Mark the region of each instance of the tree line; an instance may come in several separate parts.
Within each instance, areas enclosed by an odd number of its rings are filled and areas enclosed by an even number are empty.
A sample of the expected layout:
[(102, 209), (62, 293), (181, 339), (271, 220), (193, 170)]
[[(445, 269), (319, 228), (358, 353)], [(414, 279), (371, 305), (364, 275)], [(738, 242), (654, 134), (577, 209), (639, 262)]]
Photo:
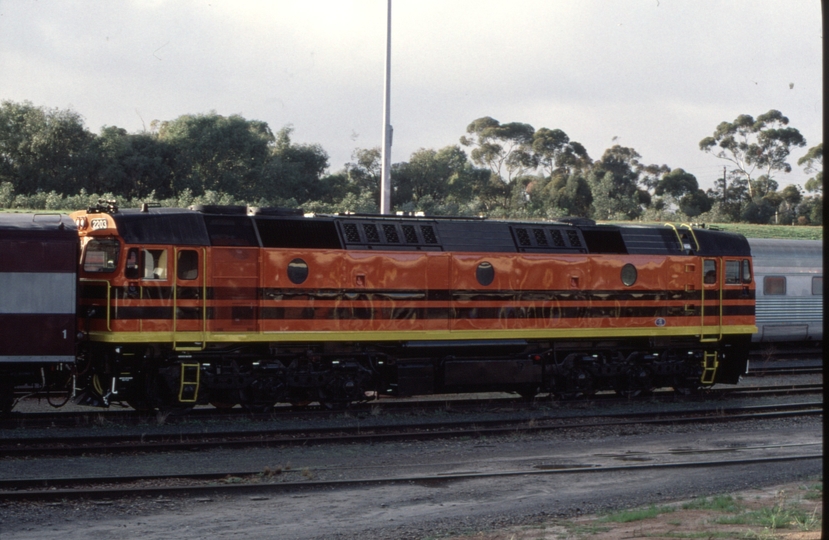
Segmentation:
[[(683, 169), (643, 162), (635, 149), (618, 145), (607, 148), (598, 160), (590, 157), (586, 148), (559, 129), (539, 128), (520, 122), (502, 123), (488, 116), (471, 121), (457, 145), (415, 151), (408, 160), (391, 165), (393, 210), (440, 215), (487, 215), (491, 217), (542, 219), (575, 216), (604, 220), (654, 220), (804, 224), (822, 224), (822, 142), (810, 148), (797, 164), (814, 176), (805, 184), (805, 191), (792, 183), (779, 190), (778, 176), (793, 170), (788, 158), (794, 148), (806, 146), (806, 140), (779, 111), (772, 110), (755, 118), (744, 113), (731, 122), (724, 121), (699, 143), (699, 149), (726, 163), (726, 174), (709, 190), (701, 190), (697, 178)], [(329, 156), (319, 144), (297, 144), (291, 140), (292, 126), (286, 126), (274, 133), (266, 122), (216, 114), (184, 115), (170, 121), (152, 121), (149, 130), (135, 133), (107, 125), (96, 135), (88, 130), (76, 112), (7, 101), (0, 103), (0, 207), (43, 209), (82, 208), (96, 203), (99, 198), (117, 200), (122, 207), (135, 207), (144, 201), (184, 207), (194, 204), (242, 204), (292, 207), (318, 213), (379, 211), (380, 148), (356, 149), (350, 162), (337, 172), (329, 173)]]

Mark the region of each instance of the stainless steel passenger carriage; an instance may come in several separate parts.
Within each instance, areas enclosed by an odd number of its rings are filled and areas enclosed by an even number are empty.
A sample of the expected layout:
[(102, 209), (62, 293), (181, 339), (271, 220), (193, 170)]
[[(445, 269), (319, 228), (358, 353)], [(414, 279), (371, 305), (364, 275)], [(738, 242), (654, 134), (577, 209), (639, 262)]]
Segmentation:
[(823, 242), (818, 240), (749, 239), (753, 259), (756, 284), (756, 324), (759, 332), (752, 337), (753, 342), (769, 343), (796, 342), (821, 342), (823, 337)]

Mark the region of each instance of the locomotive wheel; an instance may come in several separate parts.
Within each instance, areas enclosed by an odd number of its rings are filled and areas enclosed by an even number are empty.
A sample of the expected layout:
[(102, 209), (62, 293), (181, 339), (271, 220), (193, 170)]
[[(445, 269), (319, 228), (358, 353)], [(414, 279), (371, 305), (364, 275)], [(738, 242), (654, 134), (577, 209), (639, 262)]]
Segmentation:
[(14, 396), (14, 385), (2, 385), (0, 388), (0, 414), (9, 413), (12, 409), (15, 403)]
[(531, 386), (533, 387), (528, 387), (517, 390), (518, 395), (521, 396), (522, 400), (526, 402), (533, 402), (536, 396), (539, 392), (539, 388), (535, 386)]
[(132, 399), (126, 400), (126, 404), (130, 407), (137, 411), (145, 412), (153, 409), (150, 406), (146, 401), (139, 398), (140, 399)]
[(324, 409), (334, 411), (343, 410), (347, 409), (351, 404), (347, 401), (320, 401), (319, 403)]
[(251, 403), (249, 404), (244, 404), (243, 406), (246, 410), (252, 414), (266, 414), (272, 412), (275, 404), (271, 403)]
[(629, 398), (653, 392), (653, 376), (649, 368), (639, 366), (635, 366), (628, 370), (624, 376), (620, 380), (620, 386), (614, 390), (619, 394)]
[(311, 402), (310, 400), (308, 401), (290, 401), (291, 406), (296, 409), (302, 409), (308, 406)]
[(233, 408), (236, 404), (231, 402), (214, 401), (210, 401), (209, 404), (215, 408), (221, 410), (225, 410)]

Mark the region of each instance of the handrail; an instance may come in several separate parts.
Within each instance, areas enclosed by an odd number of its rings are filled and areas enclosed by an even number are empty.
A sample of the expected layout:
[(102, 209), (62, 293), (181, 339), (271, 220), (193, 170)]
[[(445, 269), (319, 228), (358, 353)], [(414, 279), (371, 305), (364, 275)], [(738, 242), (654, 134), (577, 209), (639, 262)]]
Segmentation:
[(684, 251), (684, 249), (682, 239), (680, 234), (675, 225), (671, 223), (665, 223), (665, 226), (667, 226), (671, 228), (675, 233), (677, 237), (680, 247), (680, 249)]
[(680, 227), (682, 227), (686, 228), (690, 231), (692, 239), (693, 239), (695, 244), (696, 244), (696, 251), (700, 251), (700, 246), (692, 227), (690, 224), (681, 224)]

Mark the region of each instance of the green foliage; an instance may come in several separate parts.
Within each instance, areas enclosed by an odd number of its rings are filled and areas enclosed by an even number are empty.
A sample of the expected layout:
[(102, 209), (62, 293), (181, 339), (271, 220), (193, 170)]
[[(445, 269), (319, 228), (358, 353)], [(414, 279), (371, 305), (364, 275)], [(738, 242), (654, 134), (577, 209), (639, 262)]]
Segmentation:
[(823, 228), (814, 226), (796, 226), (796, 227), (780, 225), (755, 225), (740, 223), (725, 223), (705, 222), (713, 225), (719, 229), (740, 234), (748, 238), (769, 238), (821, 240), (823, 237)]
[(328, 165), (328, 155), (320, 145), (296, 144), (291, 142), (290, 135), (294, 129), (290, 126), (285, 126), (277, 133), (275, 145), (268, 160), (263, 169), (262, 187), (258, 191), (258, 196), (285, 200), (292, 199), (303, 204), (312, 201), (324, 201), (331, 202), (333, 198), (340, 198), (346, 194), (344, 189), (337, 192), (339, 178), (327, 181), (323, 178)]
[(552, 206), (561, 209), (563, 216), (584, 217), (589, 217), (593, 200), (593, 196), (590, 185), (587, 180), (580, 174), (575, 173), (568, 176), (563, 186), (556, 189), (554, 188), (561, 183), (550, 182), (551, 192), (549, 201)]
[(683, 504), (681, 509), (690, 510), (711, 510), (721, 512), (735, 513), (741, 511), (743, 506), (736, 501), (731, 495), (718, 495), (709, 499), (705, 497)]
[(533, 133), (531, 148), (535, 155), (538, 165), (546, 176), (550, 177), (554, 175), (569, 176), (572, 172), (585, 170), (592, 162), (585, 149), (580, 143), (570, 140), (566, 133), (559, 129), (541, 128)]
[(483, 117), (474, 121), (467, 126), (467, 132), (470, 136), (461, 137), (460, 141), (463, 146), (473, 147), (470, 156), (473, 162), (479, 165), (488, 167), (492, 173), (504, 182), (509, 183), (515, 178), (538, 166), (538, 159), (533, 152), (532, 146), (535, 130), (531, 125), (517, 122), (503, 124), (490, 117)]
[(647, 508), (641, 509), (626, 510), (610, 514), (604, 517), (601, 521), (611, 522), (626, 523), (654, 518), (662, 514), (674, 512), (676, 508), (669, 506), (658, 506), (652, 505)]
[[(416, 150), (407, 161), (392, 165), (392, 209), (436, 215), (487, 215), (491, 217), (532, 220), (574, 216), (621, 220), (644, 219), (679, 221), (778, 223), (805, 225), (822, 225), (822, 142), (797, 162), (815, 176), (808, 181), (806, 197), (796, 185), (780, 189), (771, 172), (788, 171), (788, 150), (806, 143), (777, 110), (754, 119), (746, 115), (720, 125), (714, 135), (700, 142), (701, 148), (738, 164), (729, 177), (704, 193), (695, 177), (682, 169), (643, 164), (635, 149), (616, 145), (606, 150), (599, 161), (593, 162), (584, 147), (559, 129), (539, 128), (520, 122), (503, 124), (488, 116), (470, 122), (459, 146)], [(98, 197), (117, 200), (122, 207), (137, 206), (144, 200), (185, 207), (197, 203), (297, 207), (316, 212), (376, 212), (379, 201), (380, 148), (356, 149), (343, 170), (327, 175), (329, 157), (319, 144), (294, 144), (290, 124), (273, 134), (265, 122), (214, 113), (181, 116), (168, 122), (152, 121), (150, 132), (130, 133), (115, 126), (104, 126), (98, 136), (87, 131), (78, 113), (7, 101), (0, 103), (0, 207), (48, 210), (85, 207), (96, 203)]]
[(187, 188), (196, 193), (220, 190), (235, 193), (242, 198), (268, 193), (268, 186), (262, 181), (267, 177), (262, 173), (270, 155), (270, 147), (276, 140), (266, 123), (258, 121), (249, 121), (237, 115), (224, 117), (213, 113), (205, 115), (184, 115), (170, 122), (162, 122), (157, 138), (171, 146), (175, 154), (173, 165), (172, 192), (177, 194)]
[[(643, 208), (651, 205), (651, 196), (649, 192), (639, 187), (640, 177), (652, 177), (670, 171), (666, 166), (645, 166), (639, 162), (640, 155), (632, 148), (615, 145), (604, 152), (601, 159), (593, 164), (588, 180), (593, 196), (593, 218), (598, 219), (635, 219), (641, 216)], [(647, 183), (653, 184), (654, 180)]]
[(127, 197), (145, 197), (154, 192), (163, 197), (173, 196), (174, 151), (173, 146), (153, 135), (146, 133), (128, 134), (124, 129), (115, 127), (104, 127), (92, 145), (97, 157), (95, 169), (85, 185), (86, 189), (94, 192), (113, 191)]
[(0, 105), (0, 182), (10, 182), (17, 193), (31, 194), (41, 191), (75, 192), (85, 185), (85, 179), (90, 175), (94, 161), (94, 154), (91, 146), (94, 136), (85, 129), (80, 115), (72, 111), (37, 107), (27, 101), (20, 104), (4, 100)]
[(712, 135), (701, 140), (699, 146), (701, 150), (733, 163), (736, 168), (731, 172), (747, 180), (748, 193), (751, 200), (762, 195), (762, 186), (756, 185), (753, 176), (756, 171), (760, 171), (766, 178), (771, 179), (774, 171), (791, 172), (791, 165), (786, 162), (792, 147), (805, 147), (806, 141), (796, 128), (787, 127), (789, 120), (778, 111), (773, 109), (755, 119), (749, 115), (740, 115), (732, 122), (721, 122)]

